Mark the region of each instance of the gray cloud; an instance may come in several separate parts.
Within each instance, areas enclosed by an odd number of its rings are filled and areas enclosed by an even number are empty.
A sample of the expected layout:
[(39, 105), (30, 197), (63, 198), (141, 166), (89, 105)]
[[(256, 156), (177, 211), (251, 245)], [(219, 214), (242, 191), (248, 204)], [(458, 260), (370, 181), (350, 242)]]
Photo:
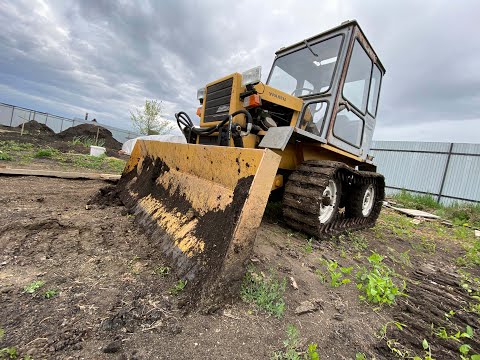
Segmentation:
[(480, 54), (480, 42), (475, 40), (476, 14), (480, 12), (480, 3), (436, 1), (387, 3), (379, 1), (345, 2), (246, 1), (233, 3), (222, 1), (153, 1), (123, 2), (99, 0), (71, 1), (21, 0), (13, 2), (0, 1), (0, 100), (65, 115), (82, 117), (85, 111), (108, 124), (126, 128), (130, 126), (128, 112), (147, 98), (163, 99), (166, 117), (172, 120), (174, 111), (185, 110), (193, 114), (196, 107), (196, 89), (206, 83), (235, 71), (240, 71), (262, 64), (264, 81), (277, 49), (335, 26), (347, 19), (357, 18), (388, 71), (383, 84), (376, 138), (466, 141), (478, 141), (474, 135), (480, 131), (480, 71), (477, 65)]

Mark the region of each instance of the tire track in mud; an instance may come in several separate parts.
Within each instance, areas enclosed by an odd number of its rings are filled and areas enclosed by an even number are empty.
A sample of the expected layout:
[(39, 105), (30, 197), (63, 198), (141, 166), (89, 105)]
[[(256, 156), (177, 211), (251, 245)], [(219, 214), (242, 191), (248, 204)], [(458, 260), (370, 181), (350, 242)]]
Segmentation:
[[(471, 347), (470, 354), (480, 354), (480, 321), (478, 315), (468, 311), (471, 304), (476, 302), (462, 286), (463, 282), (461, 276), (427, 265), (416, 270), (411, 274), (407, 286), (407, 296), (400, 299), (393, 315), (393, 320), (404, 325), (401, 330), (393, 324), (386, 329), (385, 335), (376, 347), (377, 353), (388, 360), (398, 351), (408, 356), (421, 356), (425, 353), (422, 344), (423, 339), (427, 340), (434, 359), (456, 359), (460, 357), (459, 346), (466, 343)], [(467, 325), (473, 329), (474, 335), (471, 339), (466, 337), (461, 338), (457, 341), (452, 339), (443, 339), (435, 334), (443, 327), (449, 335), (466, 331)], [(480, 289), (471, 289), (476, 292)]]

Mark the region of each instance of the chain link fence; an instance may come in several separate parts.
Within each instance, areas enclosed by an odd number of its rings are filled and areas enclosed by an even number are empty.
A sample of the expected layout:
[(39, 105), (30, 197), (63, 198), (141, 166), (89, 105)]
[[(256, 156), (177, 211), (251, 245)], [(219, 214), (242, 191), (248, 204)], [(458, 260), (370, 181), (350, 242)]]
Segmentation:
[[(92, 124), (92, 122), (79, 119), (71, 119), (47, 113), (3, 103), (0, 103), (0, 125), (12, 127), (17, 127), (23, 123), (32, 120), (45, 125), (52, 129), (55, 133), (59, 133), (71, 127), (83, 124)], [(130, 131), (102, 124), (97, 124), (111, 131), (114, 138), (118, 141), (122, 143), (129, 139), (135, 138), (139, 136), (137, 133)]]

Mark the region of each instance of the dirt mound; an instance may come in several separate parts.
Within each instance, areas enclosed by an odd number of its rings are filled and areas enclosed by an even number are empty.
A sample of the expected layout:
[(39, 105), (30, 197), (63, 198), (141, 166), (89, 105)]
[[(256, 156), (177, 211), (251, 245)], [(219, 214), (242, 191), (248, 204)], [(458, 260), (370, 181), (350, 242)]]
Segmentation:
[(93, 124), (82, 124), (77, 126), (69, 128), (56, 135), (61, 139), (66, 141), (70, 141), (75, 138), (82, 137), (87, 137), (95, 139), (97, 134), (97, 130), (99, 130), (98, 137), (99, 141), (102, 140), (104, 141), (104, 146), (111, 149), (120, 150), (122, 146), (120, 142), (113, 138), (112, 133), (107, 129), (101, 126)]
[(119, 192), (116, 186), (107, 186), (99, 189), (99, 191), (86, 203), (89, 205), (114, 206), (123, 206), (123, 204), (119, 197)]
[[(36, 135), (40, 134), (45, 135), (53, 135), (56, 133), (51, 129), (47, 126), (47, 125), (39, 123), (34, 120), (33, 120), (26, 122), (24, 125), (24, 130), (33, 135)], [(20, 125), (16, 128), (22, 128), (22, 125)]]

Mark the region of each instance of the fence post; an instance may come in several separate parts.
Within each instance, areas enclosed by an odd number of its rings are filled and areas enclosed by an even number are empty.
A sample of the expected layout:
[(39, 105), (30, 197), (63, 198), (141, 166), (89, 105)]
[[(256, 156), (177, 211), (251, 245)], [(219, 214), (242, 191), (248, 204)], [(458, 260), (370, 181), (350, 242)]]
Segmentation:
[(47, 125), (48, 115), (49, 115), (47, 112), (45, 120), (45, 125)]
[(449, 165), (450, 159), (451, 159), (452, 151), (454, 143), (450, 143), (447, 160), (441, 183), (440, 189), (438, 194), (437, 203), (439, 203), (442, 195), (443, 190), (446, 177)]
[(61, 121), (60, 131), (58, 132), (62, 132), (63, 128), (63, 124), (64, 120), (63, 117)]
[(12, 111), (10, 123), (10, 127), (12, 127), (13, 119), (14, 112), (15, 108), (15, 106), (12, 106)]

